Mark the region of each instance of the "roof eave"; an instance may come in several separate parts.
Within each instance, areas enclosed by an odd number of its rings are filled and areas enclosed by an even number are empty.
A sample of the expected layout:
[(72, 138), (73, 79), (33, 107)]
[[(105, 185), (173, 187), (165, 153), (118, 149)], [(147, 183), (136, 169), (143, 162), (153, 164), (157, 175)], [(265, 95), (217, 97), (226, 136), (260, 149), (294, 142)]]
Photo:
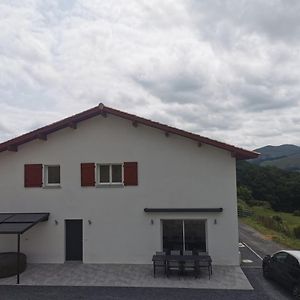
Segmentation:
[(247, 150), (214, 140), (192, 133), (147, 119), (107, 107), (101, 103), (95, 107), (80, 113), (43, 127), (22, 135), (0, 144), (0, 152), (8, 150), (13, 151), (17, 151), (18, 147), (19, 146), (36, 139), (42, 139), (46, 140), (47, 135), (64, 128), (69, 127), (76, 128), (76, 124), (85, 120), (101, 114), (104, 116), (111, 114), (118, 117), (132, 121), (135, 125), (140, 124), (158, 129), (164, 131), (168, 134), (175, 134), (198, 142), (199, 143), (207, 144), (231, 152), (232, 156), (239, 160), (250, 159), (258, 157), (259, 153)]

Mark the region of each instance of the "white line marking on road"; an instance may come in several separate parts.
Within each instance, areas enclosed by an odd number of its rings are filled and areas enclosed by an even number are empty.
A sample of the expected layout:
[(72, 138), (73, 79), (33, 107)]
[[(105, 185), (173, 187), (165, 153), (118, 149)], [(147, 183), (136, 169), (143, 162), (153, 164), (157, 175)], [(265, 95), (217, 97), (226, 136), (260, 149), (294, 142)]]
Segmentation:
[(239, 245), (239, 247), (245, 247), (245, 245), (244, 244), (240, 242)]
[(242, 262), (245, 263), (253, 263), (253, 261), (248, 259), (243, 259)]
[(263, 258), (256, 252), (248, 245), (244, 242), (242, 243), (251, 251), (261, 260), (263, 260)]

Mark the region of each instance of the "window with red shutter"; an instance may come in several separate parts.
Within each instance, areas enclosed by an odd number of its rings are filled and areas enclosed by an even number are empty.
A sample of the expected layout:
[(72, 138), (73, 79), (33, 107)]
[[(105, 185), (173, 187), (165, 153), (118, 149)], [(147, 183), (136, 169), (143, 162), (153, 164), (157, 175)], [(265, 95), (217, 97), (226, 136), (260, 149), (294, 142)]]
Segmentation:
[(127, 186), (134, 186), (138, 185), (138, 163), (136, 162), (124, 162), (124, 185)]
[(81, 163), (81, 186), (95, 186), (95, 163)]
[(113, 185), (118, 186), (123, 185), (123, 164), (119, 163), (107, 163), (103, 164), (97, 164), (97, 185), (101, 186), (102, 185), (106, 185), (106, 186), (110, 185), (112, 186)]
[(42, 164), (25, 164), (24, 167), (24, 187), (42, 187), (43, 183), (43, 177), (42, 172), (43, 168)]
[(60, 165), (45, 165), (43, 166), (44, 170), (44, 186), (59, 187), (61, 182), (60, 169)]

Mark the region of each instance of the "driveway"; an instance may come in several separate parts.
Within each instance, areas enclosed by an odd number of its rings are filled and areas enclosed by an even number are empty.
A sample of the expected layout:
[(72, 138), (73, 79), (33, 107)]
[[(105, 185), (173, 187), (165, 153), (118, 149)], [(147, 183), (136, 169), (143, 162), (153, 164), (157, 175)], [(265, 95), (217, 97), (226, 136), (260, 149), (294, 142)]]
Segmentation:
[(293, 299), (288, 291), (285, 290), (277, 284), (271, 281), (266, 280), (262, 275), (262, 260), (265, 255), (270, 254), (285, 248), (287, 248), (273, 241), (268, 239), (252, 228), (247, 225), (240, 222), (239, 224), (240, 248), (239, 248), (242, 255), (242, 268), (245, 274), (256, 292), (261, 292), (260, 297), (270, 297), (265, 299), (279, 299), (284, 300), (289, 299)]
[(239, 231), (240, 241), (250, 246), (259, 256), (263, 258), (265, 255), (273, 253), (283, 249), (287, 249), (287, 247), (279, 244), (267, 238), (249, 226), (241, 222), (239, 222)]

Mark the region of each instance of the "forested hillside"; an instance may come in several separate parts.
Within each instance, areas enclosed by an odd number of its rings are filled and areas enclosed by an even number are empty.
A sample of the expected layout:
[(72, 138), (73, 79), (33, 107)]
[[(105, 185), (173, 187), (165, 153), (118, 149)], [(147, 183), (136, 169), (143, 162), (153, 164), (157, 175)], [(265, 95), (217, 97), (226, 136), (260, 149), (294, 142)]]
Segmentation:
[(295, 145), (288, 144), (284, 144), (279, 146), (271, 146), (271, 145), (256, 149), (254, 150), (262, 154), (257, 158), (248, 161), (251, 163), (262, 166), (274, 166), (281, 169), (291, 171), (296, 171), (300, 172), (300, 147)]
[(260, 167), (262, 166), (255, 165), (245, 161), (239, 161), (237, 164), (237, 174), (238, 196), (244, 200), (261, 200), (269, 202), (274, 210), (292, 212), (296, 210), (300, 210), (300, 173), (282, 170), (272, 166)]

